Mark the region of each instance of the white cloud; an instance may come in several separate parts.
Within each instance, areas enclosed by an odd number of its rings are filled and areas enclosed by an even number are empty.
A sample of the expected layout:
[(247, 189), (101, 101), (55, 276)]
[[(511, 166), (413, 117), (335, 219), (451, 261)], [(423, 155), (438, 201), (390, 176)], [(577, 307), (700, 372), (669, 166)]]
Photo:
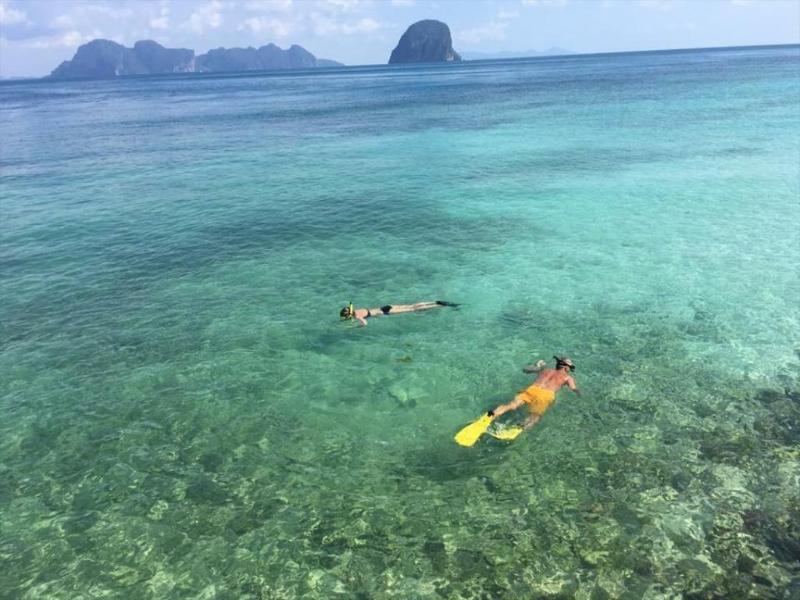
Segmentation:
[(293, 31), (293, 26), (289, 23), (275, 19), (263, 17), (254, 17), (244, 21), (238, 28), (239, 31), (247, 29), (257, 34), (269, 34), (278, 38), (287, 38)]
[(169, 28), (169, 17), (166, 15), (162, 15), (162, 16), (151, 19), (149, 23), (150, 28), (154, 29), (165, 30)]
[(70, 29), (75, 28), (76, 25), (74, 19), (70, 16), (65, 14), (59, 16), (52, 20), (51, 26), (56, 29)]
[(243, 5), (245, 9), (252, 12), (289, 12), (293, 7), (293, 0), (250, 0)]
[(465, 30), (461, 30), (454, 37), (459, 43), (476, 44), (487, 41), (498, 41), (506, 39), (506, 31), (507, 23), (503, 22), (490, 22), (485, 25)]
[(500, 20), (510, 20), (518, 18), (520, 16), (519, 11), (515, 10), (511, 11), (501, 10), (498, 13), (497, 18)]
[(133, 17), (135, 13), (130, 7), (114, 8), (110, 6), (89, 4), (90, 5), (79, 5), (77, 10), (81, 12), (90, 12), (99, 13), (111, 18), (119, 20), (126, 19)]
[(169, 28), (170, 20), (170, 10), (168, 2), (162, 2), (161, 5), (159, 16), (150, 18), (148, 25), (151, 29), (166, 30)]
[(363, 6), (364, 2), (361, 0), (321, 0), (321, 6), (324, 8), (332, 8), (344, 11), (351, 11)]
[(312, 13), (313, 27), (315, 33), (320, 36), (333, 35), (349, 35), (361, 33), (369, 33), (379, 29), (383, 26), (373, 18), (366, 17), (354, 22), (343, 22), (323, 16), (318, 13)]
[(500, 10), (497, 15), (497, 19), (489, 22), (483, 25), (472, 28), (460, 30), (454, 33), (454, 40), (457, 39), (459, 44), (463, 43), (468, 44), (478, 44), (488, 41), (501, 41), (507, 39), (507, 28), (510, 21), (519, 17), (519, 12), (515, 10), (510, 11), (504, 10)]
[(748, 6), (753, 5), (753, 0), (731, 0), (731, 4), (738, 6)]
[(563, 6), (567, 4), (567, 0), (521, 0), (523, 5), (532, 6), (552, 7)]
[[(115, 5), (85, 4), (76, 2), (67, 12), (54, 17), (49, 22), (50, 29), (69, 30), (68, 33), (86, 29), (86, 27), (103, 20), (125, 21), (125, 26), (129, 25), (132, 19), (137, 14), (129, 7)], [(58, 44), (65, 45), (61, 42), (37, 39), (38, 47), (55, 47), (49, 44)], [(168, 3), (162, 0), (160, 4), (161, 19), (168, 16), (169, 12)], [(168, 26), (168, 22), (162, 21), (160, 29)], [(150, 26), (159, 28), (158, 24)], [(155, 15), (151, 20), (156, 20)]]
[(222, 12), (226, 7), (223, 3), (218, 0), (214, 0), (202, 6), (192, 13), (186, 26), (197, 34), (202, 33), (207, 29), (220, 27), (223, 21)]
[(85, 36), (76, 30), (72, 30), (59, 35), (47, 38), (41, 38), (30, 41), (26, 45), (30, 48), (40, 49), (64, 47), (69, 48), (76, 47), (89, 41), (97, 37), (102, 37), (102, 33), (95, 36)]
[(399, 6), (403, 7), (414, 6), (415, 4), (415, 0), (391, 0), (391, 5), (394, 6)]
[(27, 23), (28, 19), (26, 13), (23, 11), (7, 7), (4, 2), (0, 2), (0, 24), (6, 25), (10, 25), (23, 23)]

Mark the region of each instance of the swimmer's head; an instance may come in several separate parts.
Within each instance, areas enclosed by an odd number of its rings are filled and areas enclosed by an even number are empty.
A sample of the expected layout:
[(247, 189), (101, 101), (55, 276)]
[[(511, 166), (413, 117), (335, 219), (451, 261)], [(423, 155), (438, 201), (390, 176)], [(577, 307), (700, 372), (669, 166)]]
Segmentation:
[(340, 314), (340, 319), (344, 320), (348, 320), (353, 318), (355, 313), (354, 308), (352, 302), (349, 305), (341, 309)]
[(572, 360), (567, 357), (563, 357), (556, 356), (552, 357), (556, 360), (556, 369), (559, 369), (563, 367), (567, 367), (571, 371), (575, 371), (575, 366)]

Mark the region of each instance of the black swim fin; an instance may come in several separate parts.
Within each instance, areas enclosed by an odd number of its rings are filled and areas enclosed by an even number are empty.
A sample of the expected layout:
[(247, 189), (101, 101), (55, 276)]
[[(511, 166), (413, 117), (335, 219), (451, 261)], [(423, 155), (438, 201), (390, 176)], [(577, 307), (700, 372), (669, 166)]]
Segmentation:
[(436, 302), (437, 305), (449, 307), (456, 307), (460, 306), (459, 304), (451, 302), (438, 300)]

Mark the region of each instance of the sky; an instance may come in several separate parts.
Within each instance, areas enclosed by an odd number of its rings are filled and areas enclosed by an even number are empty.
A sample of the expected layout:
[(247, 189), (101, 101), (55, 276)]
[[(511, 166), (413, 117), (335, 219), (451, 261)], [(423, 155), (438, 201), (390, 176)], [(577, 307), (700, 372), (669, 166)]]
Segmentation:
[(78, 46), (95, 38), (110, 39), (130, 47), (140, 39), (152, 39), (167, 47), (191, 48), (199, 54), (216, 47), (257, 47), (272, 42), (284, 48), (298, 43), (319, 58), (334, 59), (349, 65), (386, 63), (400, 36), (411, 23), (423, 19), (438, 19), (450, 25), (454, 48), (460, 52), (485, 52), (541, 50), (556, 47), (584, 53), (724, 46), (800, 43), (800, 0), (0, 0), (0, 77), (43, 76), (73, 56)]

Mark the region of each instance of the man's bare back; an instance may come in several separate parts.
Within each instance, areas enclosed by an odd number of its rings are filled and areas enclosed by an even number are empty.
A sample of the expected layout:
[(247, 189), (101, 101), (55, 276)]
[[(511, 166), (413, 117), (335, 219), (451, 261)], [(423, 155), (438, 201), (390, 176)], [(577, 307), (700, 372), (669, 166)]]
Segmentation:
[(574, 378), (562, 369), (551, 369), (547, 368), (539, 371), (539, 375), (533, 383), (533, 385), (543, 389), (550, 390), (554, 392), (558, 391), (562, 386), (567, 385), (572, 390), (579, 394)]

